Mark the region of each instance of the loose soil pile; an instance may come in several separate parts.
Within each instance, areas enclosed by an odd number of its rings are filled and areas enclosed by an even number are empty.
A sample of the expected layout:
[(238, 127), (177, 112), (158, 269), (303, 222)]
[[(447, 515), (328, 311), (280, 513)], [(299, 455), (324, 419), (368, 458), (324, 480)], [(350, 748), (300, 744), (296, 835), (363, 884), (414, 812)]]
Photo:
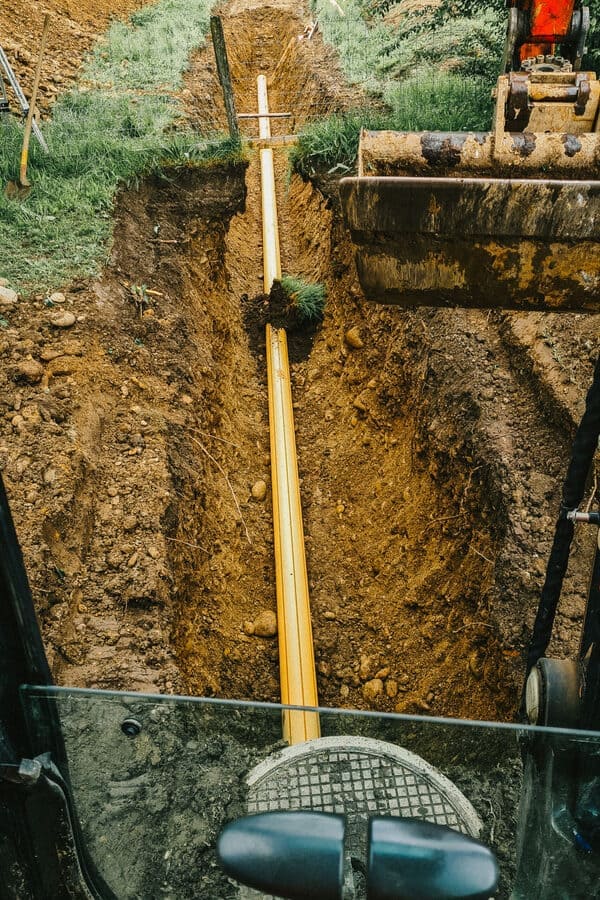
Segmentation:
[[(248, 310), (269, 310), (262, 288), (259, 186), (255, 150), (247, 169), (176, 171), (120, 196), (116, 212), (118, 223), (110, 264), (97, 282), (66, 285), (63, 297), (38, 295), (21, 302), (0, 336), (4, 433), (0, 458), (56, 678), (62, 684), (278, 700), (277, 644), (264, 625), (275, 606), (265, 362)], [(370, 305), (362, 298), (331, 178), (320, 189), (287, 174), (285, 150), (276, 153), (283, 269), (327, 286), (329, 305), (308, 355), (297, 355), (292, 375), (320, 699), (326, 705), (498, 719), (514, 716), (519, 699), (523, 653), (539, 594), (573, 428), (581, 408), (597, 345), (597, 317), (486, 314), (460, 311), (406, 311)], [(237, 0), (222, 11), (239, 112), (255, 110), (255, 76), (269, 74), (271, 110), (294, 112), (294, 128), (318, 111), (343, 109), (353, 101), (319, 35), (299, 41), (307, 22), (287, 0), (266, 6)], [(210, 47), (195, 56), (183, 95), (190, 118), (199, 127), (223, 125), (222, 103)], [(555, 652), (562, 656), (576, 647), (586, 580), (583, 541), (559, 614)], [(105, 18), (81, 18), (90, 35)]]
[(63, 92), (76, 77), (83, 57), (105, 31), (112, 18), (125, 18), (133, 11), (147, 5), (145, 0), (47, 0), (43, 3), (24, 3), (19, 0), (5, 0), (0, 11), (0, 44), (3, 48), (26, 96), (30, 97), (42, 31), (44, 15), (49, 12), (51, 19), (38, 104), (42, 114), (47, 114), (57, 95)]

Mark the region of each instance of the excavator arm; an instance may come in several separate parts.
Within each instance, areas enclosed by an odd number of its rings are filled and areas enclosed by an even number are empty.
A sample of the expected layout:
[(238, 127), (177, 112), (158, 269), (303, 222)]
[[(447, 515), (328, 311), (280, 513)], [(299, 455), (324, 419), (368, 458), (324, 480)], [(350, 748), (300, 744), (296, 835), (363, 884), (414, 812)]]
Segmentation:
[(560, 56), (571, 63), (574, 70), (579, 70), (585, 47), (585, 41), (589, 27), (589, 10), (574, 0), (508, 0), (509, 20), (504, 71), (518, 70), (524, 61), (542, 57), (553, 57)]
[(595, 72), (581, 70), (590, 12), (577, 0), (509, 0), (509, 19), (503, 66), (494, 94), (496, 103), (491, 132), (468, 133), (361, 131), (357, 178), (342, 179), (339, 189), (345, 216), (356, 249), (357, 271), (367, 299), (403, 305), (490, 307), (535, 310), (600, 310), (600, 85)]

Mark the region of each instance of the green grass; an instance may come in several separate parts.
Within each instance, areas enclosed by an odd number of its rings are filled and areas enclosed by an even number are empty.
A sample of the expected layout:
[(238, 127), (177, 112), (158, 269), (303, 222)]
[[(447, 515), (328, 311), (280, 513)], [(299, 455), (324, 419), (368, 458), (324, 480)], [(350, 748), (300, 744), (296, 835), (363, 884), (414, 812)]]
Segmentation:
[(386, 89), (387, 108), (375, 106), (336, 115), (315, 123), (306, 128), (292, 152), (290, 158), (292, 167), (306, 178), (320, 171), (343, 174), (355, 167), (361, 127), (376, 130), (420, 131), (431, 130), (454, 131), (480, 131), (490, 128), (491, 98), (483, 89), (479, 79), (458, 79), (450, 75), (409, 78), (403, 82), (389, 85)]
[[(76, 275), (96, 275), (107, 257), (113, 227), (112, 212), (116, 191), (121, 184), (134, 184), (144, 176), (177, 166), (240, 159), (240, 147), (225, 138), (197, 134), (177, 127), (182, 112), (176, 99), (168, 91), (178, 90), (192, 48), (203, 44), (212, 0), (162, 0), (136, 13), (131, 24), (115, 23), (86, 66), (83, 84), (60, 99), (55, 106), (52, 121), (43, 126), (50, 153), (47, 157), (32, 140), (29, 177), (34, 187), (26, 201), (9, 201), (0, 190), (0, 276), (8, 279), (12, 287), (23, 292), (56, 288)], [(22, 129), (14, 122), (0, 128), (0, 185), (17, 176)]]
[(320, 321), (323, 317), (326, 297), (326, 290), (324, 284), (306, 282), (305, 280), (291, 276), (282, 276), (281, 285), (289, 301), (290, 306), (298, 323), (312, 323)]
[(212, 0), (161, 0), (153, 5), (148, 6), (132, 14), (128, 23), (115, 22), (108, 32), (107, 39), (98, 45), (87, 68), (86, 77), (103, 85), (110, 84), (118, 88), (145, 89), (162, 86), (173, 89), (181, 86), (182, 74), (187, 67), (191, 50), (204, 43), (204, 35), (208, 29)]
[(346, 16), (341, 16), (328, 0), (313, 0), (313, 7), (325, 39), (336, 48), (344, 75), (366, 93), (363, 108), (314, 123), (306, 129), (292, 155), (292, 166), (306, 176), (316, 171), (343, 172), (355, 166), (360, 128), (412, 131), (438, 130), (447, 131), (471, 131), (488, 130), (491, 124), (492, 104), (491, 92), (499, 72), (505, 25), (499, 3), (476, 14), (466, 0), (462, 4), (443, 4), (430, 14), (408, 16), (392, 29), (382, 16), (395, 5), (385, 0), (340, 0)]

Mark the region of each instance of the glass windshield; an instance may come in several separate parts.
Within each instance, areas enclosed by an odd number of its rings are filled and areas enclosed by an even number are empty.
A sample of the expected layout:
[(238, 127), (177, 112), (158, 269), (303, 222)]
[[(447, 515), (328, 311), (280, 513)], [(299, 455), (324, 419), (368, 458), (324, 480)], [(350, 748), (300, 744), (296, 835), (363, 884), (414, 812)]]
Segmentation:
[(600, 734), (331, 710), (319, 710), (322, 738), (288, 748), (281, 739), (282, 707), (225, 701), (62, 689), (26, 687), (22, 691), (23, 704), (32, 727), (49, 714), (59, 717), (66, 757), (55, 761), (69, 787), (85, 841), (100, 875), (117, 898), (212, 898), (257, 897), (266, 895), (240, 888), (220, 870), (214, 848), (223, 825), (254, 811), (303, 808), (340, 812), (348, 816), (344, 897), (364, 897), (366, 824), (369, 815), (411, 816), (444, 824), (479, 838), (495, 851), (502, 875), (497, 898), (565, 898), (597, 896), (600, 882), (594, 831), (600, 811), (596, 804)]

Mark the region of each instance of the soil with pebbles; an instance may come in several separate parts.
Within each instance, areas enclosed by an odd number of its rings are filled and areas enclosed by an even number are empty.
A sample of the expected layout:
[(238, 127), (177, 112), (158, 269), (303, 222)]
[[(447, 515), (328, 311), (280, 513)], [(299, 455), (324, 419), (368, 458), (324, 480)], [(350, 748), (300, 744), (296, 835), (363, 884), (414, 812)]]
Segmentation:
[[(47, 115), (58, 95), (66, 90), (77, 77), (82, 60), (105, 31), (112, 19), (124, 19), (132, 12), (146, 5), (146, 0), (47, 0), (43, 3), (24, 3), (19, 0), (4, 0), (0, 16), (0, 44), (5, 51), (10, 64), (26, 96), (31, 95), (45, 13), (50, 13), (50, 23), (39, 91), (38, 107), (43, 115)], [(7, 87), (12, 108), (16, 111), (20, 107)]]
[[(257, 636), (250, 624), (275, 607), (265, 366), (262, 349), (246, 330), (248, 305), (263, 303), (257, 164), (252, 150), (248, 166), (224, 170), (180, 170), (121, 194), (116, 207), (117, 227), (110, 260), (99, 280), (65, 285), (63, 300), (36, 295), (3, 310), (8, 324), (0, 333), (3, 422), (0, 458), (56, 678), (65, 684), (274, 700), (278, 698), (278, 641)], [(331, 177), (317, 185), (286, 177), (287, 156), (281, 149), (275, 152), (284, 270), (327, 285), (328, 309), (308, 354), (293, 363), (293, 388), (320, 695), (323, 704), (486, 718), (511, 718), (517, 709), (525, 648), (538, 599), (571, 438), (598, 350), (597, 317), (395, 309), (364, 302)], [(298, 40), (309, 20), (286, 1), (266, 6), (237, 2), (222, 9), (239, 111), (254, 110), (256, 74), (272, 75), (271, 109), (294, 108), (294, 128), (321, 111), (341, 109), (354, 102), (317, 30), (311, 40)], [(210, 46), (194, 57), (183, 96), (195, 125), (216, 125), (222, 113)], [(566, 655), (577, 647), (586, 581), (583, 534), (558, 618), (554, 652)], [(252, 494), (259, 480), (268, 487), (263, 499)], [(140, 303), (139, 285), (150, 289)]]
[[(101, 278), (66, 285), (62, 296), (40, 294), (3, 306), (0, 336), (0, 464), (15, 518), (54, 675), (61, 685), (276, 701), (279, 695), (267, 410), (264, 351), (255, 325), (269, 313), (262, 282), (257, 156), (251, 151), (247, 167), (175, 171), (119, 195), (114, 245)], [(598, 349), (598, 317), (385, 308), (363, 300), (338, 204), (336, 181), (325, 175), (315, 184), (288, 177), (285, 150), (275, 152), (284, 271), (326, 284), (329, 297), (324, 321), (301, 345), (291, 368), (320, 701), (323, 705), (492, 719), (514, 718), (520, 696), (524, 655), (538, 599), (571, 442)], [(182, 896), (235, 896), (215, 866), (211, 847), (222, 822), (238, 816), (244, 804), (243, 776), (255, 761), (271, 751), (277, 733), (209, 728), (197, 709), (167, 711), (125, 698), (92, 719), (98, 734), (63, 708), (74, 785), (81, 787), (79, 811), (95, 854), (109, 853), (113, 884), (123, 896), (145, 895), (158, 883)], [(239, 111), (254, 110), (254, 81), (260, 70), (272, 76), (271, 109), (294, 108), (295, 122), (278, 122), (279, 133), (320, 112), (344, 108), (354, 101), (318, 31), (311, 40), (298, 41), (308, 21), (287, 1), (265, 6), (238, 0), (222, 10)], [(445, 770), (474, 802), (502, 859), (511, 866), (520, 771), (516, 747), (502, 760), (475, 761), (477, 784), (459, 757), (434, 744), (412, 747)], [(588, 534), (580, 534), (559, 612), (552, 652), (560, 656), (576, 652), (585, 595)], [(211, 47), (195, 55), (183, 95), (190, 117), (199, 127), (223, 124)], [(120, 721), (128, 712), (144, 718), (145, 738), (123, 751)], [(150, 821), (166, 851), (158, 856), (147, 838)], [(59, 52), (54, 57), (62, 78), (72, 74)], [(203, 881), (188, 879), (190, 852)], [(200, 764), (208, 776), (200, 784), (188, 777)], [(132, 850), (131, 865), (122, 859), (123, 846)]]

